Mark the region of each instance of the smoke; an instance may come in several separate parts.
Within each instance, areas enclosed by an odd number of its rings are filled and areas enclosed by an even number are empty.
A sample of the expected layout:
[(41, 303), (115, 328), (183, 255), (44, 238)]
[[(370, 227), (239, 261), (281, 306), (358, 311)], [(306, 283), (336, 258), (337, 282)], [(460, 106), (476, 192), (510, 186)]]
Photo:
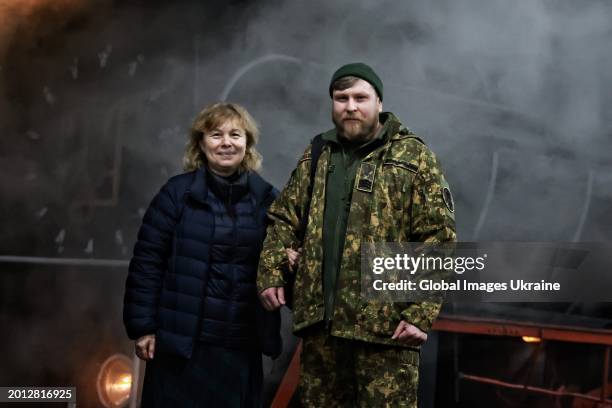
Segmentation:
[[(15, 115), (19, 115), (19, 110), (10, 104), (10, 97), (7, 93), (9, 86), (9, 81), (13, 80), (18, 73), (15, 66), (25, 65), (34, 61), (28, 60), (36, 54), (53, 54), (64, 45), (62, 41), (48, 41), (49, 38), (62, 38), (65, 33), (71, 30), (76, 22), (85, 21), (95, 9), (100, 12), (105, 2), (101, 0), (94, 2), (86, 2), (79, 0), (60, 0), (56, 1), (42, 0), (26, 0), (17, 2), (7, 1), (0, 3), (0, 85), (0, 112), (3, 112), (2, 125), (6, 125), (6, 120)], [(53, 97), (48, 89), (46, 96), (50, 101)], [(4, 114), (9, 108), (13, 108), (10, 116)]]
[[(13, 2), (6, 1), (0, 4), (0, 60), (3, 60), (7, 48), (14, 38), (20, 27), (26, 26), (30, 28), (40, 23), (37, 19), (38, 13), (56, 13), (61, 10), (61, 14), (63, 18), (68, 18), (77, 8), (81, 2), (70, 0), (51, 1), (47, 0), (23, 0), (25, 1)], [(22, 35), (28, 35), (28, 31), (19, 33)]]
[[(180, 3), (173, 8), (160, 6), (150, 9), (98, 3), (95, 7), (74, 1), (25, 3), (26, 7), (2, 6), (2, 84), (2, 101), (3, 193), (18, 200), (30, 191), (40, 191), (26, 205), (30, 214), (37, 214), (44, 208), (69, 207), (87, 222), (96, 204), (109, 199), (118, 204), (117, 188), (129, 189), (124, 201), (137, 194), (137, 202), (121, 206), (136, 215), (167, 176), (178, 172), (186, 131), (194, 114), (206, 104), (220, 98), (240, 102), (250, 109), (261, 124), (265, 175), (280, 188), (311, 137), (331, 126), (327, 88), (329, 75), (342, 63), (363, 59), (378, 70), (386, 85), (385, 108), (394, 112), (438, 153), (457, 196), (459, 230), (464, 239), (497, 235), (496, 224), (515, 225), (514, 204), (498, 200), (505, 194), (522, 194), (523, 209), (534, 217), (530, 229), (545, 232), (554, 220), (540, 223), (542, 207), (534, 201), (559, 204), (580, 196), (573, 218), (581, 218), (582, 202), (608, 206), (608, 192), (594, 188), (595, 201), (585, 195), (591, 173), (593, 185), (609, 183), (600, 177), (608, 171), (609, 161), (602, 152), (609, 147), (611, 94), (609, 41), (611, 9), (606, 2), (592, 0), (578, 7), (570, 2), (442, 2), (435, 5), (413, 4), (336, 2), (315, 7), (292, 2), (222, 7)], [(541, 175), (542, 180), (531, 187), (519, 179), (524, 175)], [(498, 155), (497, 176), (508, 174), (508, 181), (492, 180), (494, 156)], [(572, 231), (542, 239), (572, 239)], [(558, 195), (541, 195), (547, 182)], [(45, 159), (38, 148), (52, 154), (55, 160)], [(560, 167), (572, 174), (558, 174)]]
[[(524, 0), (513, 2), (483, 0), (423, 2), (313, 1), (212, 2), (136, 3), (32, 0), (0, 3), (0, 223), (0, 251), (10, 255), (127, 258), (143, 213), (153, 195), (169, 177), (180, 172), (181, 158), (191, 120), (203, 106), (222, 98), (243, 104), (260, 123), (263, 175), (281, 189), (311, 137), (331, 127), (328, 82), (334, 70), (346, 62), (365, 61), (374, 67), (385, 83), (384, 105), (427, 142), (440, 159), (455, 196), (459, 239), (609, 240), (612, 235), (612, 188), (610, 150), (612, 143), (612, 54), (608, 51), (612, 38), (612, 4), (603, 0), (572, 1)], [(85, 272), (59, 284), (49, 296), (82, 301), (84, 311), (96, 309), (78, 294), (91, 295), (79, 279), (86, 279)], [(47, 294), (46, 281), (33, 279), (26, 285), (14, 285), (13, 298), (29, 298), (32, 293)], [(101, 286), (105, 277), (99, 273), (86, 283), (120, 293), (122, 277), (113, 277), (114, 286)], [(24, 342), (30, 348), (41, 348), (41, 332), (30, 332)], [(10, 326), (27, 314), (20, 311), (2, 321)], [(48, 327), (30, 313), (31, 327)], [(44, 297), (41, 304), (53, 304), (53, 299)]]
[[(516, 3), (478, 1), (440, 2), (435, 4), (383, 2), (372, 4), (341, 1), (315, 7), (288, 2), (263, 6), (230, 48), (236, 71), (263, 55), (280, 54), (286, 57), (249, 71), (229, 94), (252, 109), (263, 125), (262, 151), (269, 164), (264, 173), (281, 186), (307, 141), (317, 133), (330, 127), (327, 82), (334, 69), (345, 62), (364, 60), (376, 68), (385, 83), (385, 108), (394, 111), (438, 153), (457, 198), (457, 219), (461, 239), (490, 238), (495, 237), (554, 240), (588, 239), (585, 232), (600, 237), (611, 232), (609, 223), (589, 216), (592, 210), (611, 207), (610, 187), (601, 177), (609, 172), (610, 161), (602, 152), (610, 148), (611, 55), (605, 51), (612, 37), (610, 23), (612, 8), (604, 1), (589, 1), (578, 6), (570, 2), (524, 1)], [(589, 183), (604, 183), (606, 187), (587, 194)], [(498, 160), (497, 180), (491, 180), (495, 155)], [(577, 220), (585, 215), (587, 228), (579, 228)], [(300, 63), (290, 63), (288, 58), (298, 59)], [(278, 147), (279, 134), (284, 148)], [(561, 207), (560, 212), (546, 210)]]

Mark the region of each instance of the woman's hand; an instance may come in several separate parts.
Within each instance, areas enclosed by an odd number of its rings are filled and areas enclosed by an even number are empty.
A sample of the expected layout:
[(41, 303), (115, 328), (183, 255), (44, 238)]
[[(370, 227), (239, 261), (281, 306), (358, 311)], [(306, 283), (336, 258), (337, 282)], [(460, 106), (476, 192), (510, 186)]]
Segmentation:
[(155, 346), (155, 335), (145, 335), (136, 340), (135, 345), (135, 350), (136, 354), (140, 359), (145, 360), (151, 360), (154, 358)]
[(290, 271), (294, 271), (299, 261), (300, 255), (301, 257), (302, 248), (301, 248), (297, 251), (296, 251), (291, 248), (286, 248), (286, 251), (289, 262), (289, 269)]

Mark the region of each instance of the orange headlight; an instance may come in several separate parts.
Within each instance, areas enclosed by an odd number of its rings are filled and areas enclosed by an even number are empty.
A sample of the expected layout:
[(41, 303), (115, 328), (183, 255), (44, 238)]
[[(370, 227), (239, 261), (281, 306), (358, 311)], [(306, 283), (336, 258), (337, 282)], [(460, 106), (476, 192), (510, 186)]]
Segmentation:
[(97, 389), (99, 398), (104, 407), (109, 408), (116, 408), (125, 407), (129, 400), (132, 387), (132, 381), (133, 377), (131, 360), (125, 356), (120, 354), (115, 354), (107, 359), (103, 364), (99, 372), (97, 380)]

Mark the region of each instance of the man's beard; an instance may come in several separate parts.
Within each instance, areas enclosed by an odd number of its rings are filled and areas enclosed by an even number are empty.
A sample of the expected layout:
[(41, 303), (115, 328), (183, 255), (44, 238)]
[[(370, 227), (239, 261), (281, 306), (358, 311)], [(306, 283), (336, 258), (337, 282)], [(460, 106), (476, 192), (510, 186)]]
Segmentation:
[(334, 117), (333, 120), (337, 131), (340, 136), (352, 142), (365, 142), (373, 137), (378, 124), (378, 119), (377, 116), (374, 120), (367, 122), (362, 119), (351, 121), (338, 120)]

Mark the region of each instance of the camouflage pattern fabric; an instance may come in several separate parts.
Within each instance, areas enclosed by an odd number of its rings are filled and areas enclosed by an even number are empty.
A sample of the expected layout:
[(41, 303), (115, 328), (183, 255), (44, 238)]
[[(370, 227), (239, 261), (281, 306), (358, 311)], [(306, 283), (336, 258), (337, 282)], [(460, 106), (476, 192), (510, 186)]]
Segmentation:
[[(391, 113), (385, 113), (385, 123), (388, 127), (385, 143), (373, 150), (362, 160), (368, 181), (372, 181), (371, 188), (358, 188), (362, 178), (358, 173), (353, 191), (340, 270), (337, 278), (331, 335), (373, 343), (402, 346), (390, 337), (402, 319), (427, 332), (440, 310), (440, 303), (394, 303), (370, 302), (360, 297), (360, 252), (362, 243), (403, 242), (421, 242), (436, 243), (456, 241), (454, 213), (450, 191), (434, 154)], [(257, 284), (259, 292), (270, 287), (279, 287), (285, 284), (283, 272), (287, 263), (286, 247), (298, 248), (297, 232), (307, 200), (312, 200), (303, 245), (303, 250), (295, 280), (293, 313), (294, 331), (298, 332), (324, 319), (324, 300), (322, 282), (322, 232), (326, 177), (330, 154), (329, 147), (324, 148), (319, 159), (311, 198), (307, 192), (310, 176), (310, 145), (299, 161), (286, 186), (268, 212), (272, 222), (268, 229), (260, 259)]]
[(417, 407), (417, 398), (419, 353), (412, 349), (378, 345), (328, 336), (323, 328), (310, 330), (308, 335), (304, 337), (301, 364), (300, 384), (297, 393), (299, 405), (307, 407)]

